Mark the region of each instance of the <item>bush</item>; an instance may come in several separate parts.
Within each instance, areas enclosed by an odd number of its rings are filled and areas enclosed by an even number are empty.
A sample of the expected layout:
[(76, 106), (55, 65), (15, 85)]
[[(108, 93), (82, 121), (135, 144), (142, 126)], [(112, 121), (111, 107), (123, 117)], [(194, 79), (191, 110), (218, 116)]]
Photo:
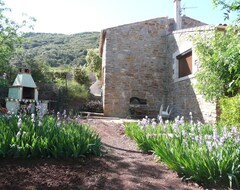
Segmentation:
[(30, 116), (24, 116), (20, 118), (16, 116), (2, 116), (0, 122), (0, 157), (19, 157), (23, 158), (34, 157), (52, 157), (56, 158), (61, 157), (73, 157), (77, 158), (89, 154), (100, 155), (100, 151), (101, 143), (100, 139), (89, 127), (85, 125), (81, 125), (76, 122), (72, 121), (71, 122), (61, 121), (59, 117), (55, 118), (50, 116), (47, 116), (41, 119), (39, 118), (35, 118), (34, 115)]
[(87, 102), (80, 107), (80, 110), (83, 111), (94, 112), (98, 113), (102, 113), (103, 111), (103, 106), (101, 101), (97, 100), (92, 100), (88, 102)]
[(236, 126), (240, 128), (240, 94), (237, 95), (237, 96), (229, 98), (230, 97), (222, 98), (220, 101), (220, 110), (221, 108), (220, 122), (229, 126)]
[(84, 85), (89, 86), (90, 82), (87, 71), (82, 67), (78, 67), (80, 68), (74, 69), (74, 80), (80, 84), (86, 84)]
[(80, 85), (80, 84), (74, 81), (69, 81), (68, 83), (67, 90), (68, 96), (74, 98), (86, 98), (86, 100), (89, 96), (89, 90), (88, 86), (87, 86), (84, 84)]

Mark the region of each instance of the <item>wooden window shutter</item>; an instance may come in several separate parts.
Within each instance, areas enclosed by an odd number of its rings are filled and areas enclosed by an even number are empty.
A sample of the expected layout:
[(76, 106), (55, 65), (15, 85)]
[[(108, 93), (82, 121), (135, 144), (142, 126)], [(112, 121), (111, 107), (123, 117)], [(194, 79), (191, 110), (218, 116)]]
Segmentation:
[(179, 65), (179, 78), (192, 74), (192, 51), (187, 51), (189, 52), (185, 52), (185, 53), (178, 56), (177, 57)]

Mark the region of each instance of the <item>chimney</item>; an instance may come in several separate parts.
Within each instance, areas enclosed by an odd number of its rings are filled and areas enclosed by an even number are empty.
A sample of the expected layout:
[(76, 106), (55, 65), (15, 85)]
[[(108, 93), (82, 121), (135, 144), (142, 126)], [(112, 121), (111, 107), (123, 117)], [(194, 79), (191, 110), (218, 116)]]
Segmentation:
[(174, 11), (175, 15), (174, 13), (175, 26), (175, 30), (178, 30), (182, 28), (182, 24), (181, 13), (181, 0), (174, 0)]

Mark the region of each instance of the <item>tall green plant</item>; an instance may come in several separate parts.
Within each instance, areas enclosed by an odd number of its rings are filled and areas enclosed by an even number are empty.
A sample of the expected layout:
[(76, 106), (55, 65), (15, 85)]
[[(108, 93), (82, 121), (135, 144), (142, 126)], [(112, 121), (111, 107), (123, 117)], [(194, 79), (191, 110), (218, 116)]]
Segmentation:
[(206, 34), (200, 35), (195, 40), (195, 47), (199, 60), (200, 69), (196, 74), (197, 82), (196, 86), (200, 93), (202, 94), (209, 100), (217, 99), (224, 96), (234, 96), (238, 93), (240, 85), (240, 55), (239, 57), (240, 41), (239, 33), (240, 27), (238, 26), (228, 26), (224, 32), (214, 31), (211, 33), (209, 31), (208, 38)]
[(1, 24), (0, 31), (0, 73), (9, 71), (9, 61), (11, 57), (16, 49), (17, 48), (21, 47), (24, 38), (23, 38), (22, 34), (21, 29), (27, 26), (28, 27), (33, 27), (30, 25), (31, 21), (35, 21), (35, 19), (30, 17), (25, 20), (24, 20), (19, 24), (12, 20), (6, 16), (6, 13), (10, 11), (10, 9), (6, 7), (4, 1), (0, 0), (0, 26)]
[(213, 0), (214, 5), (217, 6), (221, 6), (224, 11), (224, 16), (225, 20), (226, 20), (230, 19), (230, 15), (234, 12), (237, 13), (237, 21), (240, 21), (240, 0), (233, 0), (229, 1), (223, 0)]
[(240, 128), (240, 94), (237, 95), (237, 96), (229, 98), (227, 97), (221, 99), (220, 102), (221, 115), (220, 116), (220, 122), (229, 126), (236, 126)]
[(88, 86), (90, 82), (88, 75), (88, 74), (85, 68), (80, 66), (80, 67), (74, 69), (74, 80), (80, 84), (84, 84)]
[(99, 79), (101, 76), (102, 60), (100, 56), (99, 51), (98, 49), (89, 49), (86, 58), (87, 64), (87, 68), (91, 71), (95, 73), (97, 78)]

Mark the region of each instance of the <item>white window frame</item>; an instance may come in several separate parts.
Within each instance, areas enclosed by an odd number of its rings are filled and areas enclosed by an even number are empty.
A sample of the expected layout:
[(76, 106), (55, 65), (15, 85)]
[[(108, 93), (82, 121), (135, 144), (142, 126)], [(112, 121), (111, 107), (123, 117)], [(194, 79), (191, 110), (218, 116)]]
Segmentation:
[[(175, 52), (173, 53), (172, 57), (174, 61), (173, 62), (173, 78), (174, 82), (176, 82), (189, 79), (194, 77), (194, 73), (195, 73), (197, 69), (197, 64), (196, 66), (197, 60), (197, 58), (195, 53), (194, 52), (193, 44), (192, 43), (187, 41), (187, 42), (180, 46), (179, 45), (179, 49)], [(192, 74), (179, 78), (179, 60), (176, 58), (180, 55), (188, 51), (192, 51)]]

